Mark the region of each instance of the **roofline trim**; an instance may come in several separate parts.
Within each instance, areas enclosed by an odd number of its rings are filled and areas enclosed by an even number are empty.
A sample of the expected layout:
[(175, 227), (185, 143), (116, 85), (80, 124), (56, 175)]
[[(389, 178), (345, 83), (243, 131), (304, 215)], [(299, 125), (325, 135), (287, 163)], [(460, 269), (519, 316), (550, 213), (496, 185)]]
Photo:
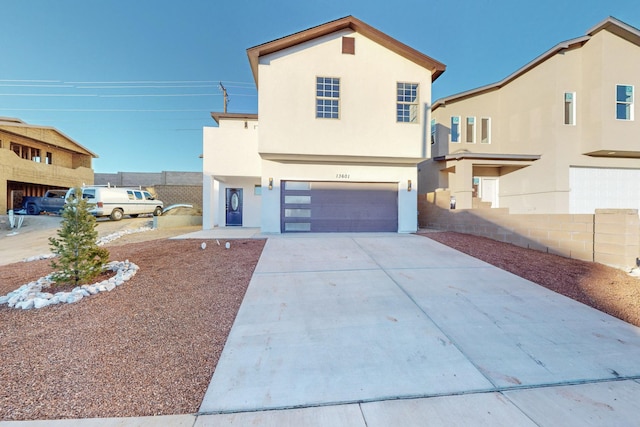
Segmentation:
[(611, 26), (616, 26), (625, 31), (631, 34), (636, 37), (640, 37), (640, 30), (612, 16), (610, 16), (605, 19), (591, 28), (587, 31), (587, 35), (593, 35), (598, 32)]
[(501, 88), (553, 56), (563, 51), (578, 46), (582, 46), (592, 37), (587, 35), (561, 42), (523, 66), (500, 81), (456, 94), (436, 100), (433, 104), (432, 111), (444, 105), (448, 102), (455, 101), (482, 93)]
[(234, 113), (214, 112), (210, 112), (211, 116), (216, 123), (219, 124), (221, 120), (225, 119), (234, 120), (258, 120), (258, 114), (250, 113)]
[(588, 30), (586, 35), (565, 41), (558, 44), (546, 52), (536, 58), (502, 80), (498, 82), (455, 94), (448, 97), (438, 99), (433, 104), (432, 111), (444, 105), (448, 102), (455, 101), (476, 95), (493, 90), (499, 89), (515, 79), (561, 51), (575, 47), (580, 47), (590, 40), (591, 37), (601, 30), (605, 30), (615, 26), (620, 31), (610, 31), (640, 46), (640, 30), (614, 17), (610, 16), (605, 19)]
[(434, 161), (467, 160), (467, 159), (486, 160), (511, 161), (533, 161), (541, 159), (541, 155), (531, 154), (510, 154), (488, 153), (459, 152), (433, 158)]
[(433, 83), (447, 68), (444, 64), (406, 45), (384, 33), (350, 15), (345, 17), (265, 43), (246, 49), (255, 82), (257, 87), (259, 82), (258, 69), (259, 58), (306, 42), (330, 34), (346, 29), (350, 29), (363, 35), (411, 61), (431, 71)]
[[(0, 126), (4, 126), (22, 128), (29, 128), (44, 129), (53, 131), (57, 133), (61, 136), (74, 144), (80, 148), (85, 151), (94, 158), (99, 158), (99, 156), (62, 132), (54, 127), (50, 126), (32, 125), (20, 120), (19, 122), (14, 122), (0, 121)], [(51, 144), (50, 142), (43, 141), (37, 138), (31, 138), (41, 141), (42, 143)]]

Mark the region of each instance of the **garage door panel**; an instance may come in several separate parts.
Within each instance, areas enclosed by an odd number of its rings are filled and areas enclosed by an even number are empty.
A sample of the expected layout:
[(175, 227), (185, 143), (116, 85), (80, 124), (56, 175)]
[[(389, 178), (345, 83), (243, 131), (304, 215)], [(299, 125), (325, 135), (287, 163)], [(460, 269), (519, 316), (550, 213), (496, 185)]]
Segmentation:
[(374, 220), (363, 220), (337, 219), (328, 219), (314, 220), (310, 231), (315, 232), (397, 232), (397, 223), (393, 224), (388, 220), (384, 219)]
[[(310, 182), (308, 191), (290, 190), (286, 188), (304, 188), (304, 185), (288, 185), (285, 181), (282, 205), (282, 231), (345, 232), (387, 231), (396, 232), (398, 225), (398, 206), (397, 183), (361, 183), (339, 182)], [(305, 206), (298, 203), (287, 203), (296, 201), (300, 202), (299, 197), (309, 196), (309, 204)]]
[(570, 167), (570, 213), (584, 213), (593, 214), (596, 209), (640, 209), (640, 169)]

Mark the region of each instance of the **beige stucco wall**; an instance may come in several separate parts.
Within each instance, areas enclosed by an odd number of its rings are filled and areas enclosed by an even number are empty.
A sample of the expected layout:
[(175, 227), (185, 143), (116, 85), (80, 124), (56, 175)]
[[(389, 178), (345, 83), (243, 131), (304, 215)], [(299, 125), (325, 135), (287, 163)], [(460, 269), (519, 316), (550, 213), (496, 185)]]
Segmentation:
[[(429, 134), (424, 105), (431, 102), (431, 73), (425, 69), (361, 35), (350, 31), (341, 31), (261, 58), (259, 66), (260, 89), (259, 104), (260, 123), (259, 152), (264, 153), (297, 153), (304, 154), (391, 157), (423, 157), (427, 154), (424, 136)], [(340, 119), (317, 119), (315, 113), (316, 91), (316, 77), (340, 77)], [(396, 123), (396, 86), (397, 82), (419, 83), (419, 123)], [(341, 54), (341, 41), (343, 36), (355, 37), (355, 55)]]
[[(383, 158), (388, 164), (390, 159), (401, 157), (419, 159), (430, 155), (429, 133), (429, 108), (431, 96), (431, 72), (361, 35), (348, 29), (272, 54), (261, 57), (259, 65), (260, 90), (259, 103), (260, 122), (259, 137), (259, 153), (264, 154), (283, 153), (304, 156), (330, 156), (320, 162), (283, 162), (264, 160), (262, 164), (262, 232), (280, 232), (280, 182), (286, 180), (373, 182), (392, 182), (398, 185), (398, 232), (411, 232), (417, 229), (417, 172), (415, 164), (381, 165), (359, 159)], [(316, 119), (316, 77), (340, 77), (340, 119)], [(419, 110), (417, 123), (396, 123), (396, 94), (398, 82), (419, 83)], [(355, 55), (342, 53), (342, 36), (354, 37), (355, 41)], [(269, 178), (273, 178), (275, 185), (271, 191), (266, 189)], [(408, 181), (412, 182), (413, 191), (407, 191)]]
[[(499, 179), (499, 206), (510, 208), (512, 213), (569, 213), (569, 166), (614, 168), (639, 168), (638, 159), (593, 157), (584, 154), (596, 150), (638, 150), (637, 141), (640, 134), (640, 120), (622, 121), (615, 119), (615, 84), (633, 84), (637, 91), (640, 87), (640, 47), (606, 31), (599, 31), (581, 47), (561, 51), (503, 86), (465, 99), (448, 100), (446, 104), (435, 109), (432, 114), (439, 126), (438, 141), (433, 151), (442, 156), (460, 149), (475, 153), (529, 154), (542, 156), (530, 166), (514, 171), (510, 168), (504, 167), (492, 170)], [(421, 177), (420, 193), (425, 193), (440, 188), (449, 188), (453, 194), (469, 194), (472, 184), (468, 179), (470, 165), (458, 165), (452, 173), (436, 172), (444, 167), (444, 163), (427, 161), (422, 168), (425, 172)], [(477, 141), (480, 137), (480, 118), (491, 117), (491, 144), (465, 143), (465, 119), (470, 116), (476, 117)], [(576, 92), (576, 125), (564, 125), (564, 92)], [(450, 143), (450, 120), (451, 116), (461, 116), (461, 143)], [(470, 209), (471, 203), (459, 207)]]
[[(259, 223), (264, 233), (280, 233), (280, 182), (287, 180), (320, 181), (382, 182), (398, 184), (398, 232), (411, 232), (417, 229), (417, 162), (429, 155), (428, 137), (431, 90), (431, 72), (361, 35), (349, 30), (344, 30), (261, 57), (258, 65), (259, 81), (259, 127), (251, 121), (245, 130), (244, 122), (221, 119), (219, 128), (204, 128), (203, 229), (224, 225), (224, 189), (231, 187), (245, 189), (244, 226), (254, 226), (254, 208), (259, 214)], [(316, 119), (316, 77), (340, 77), (340, 119)], [(396, 100), (397, 82), (419, 83), (419, 118), (417, 123), (396, 123)], [(355, 55), (342, 53), (342, 36), (355, 37)], [(262, 196), (249, 197), (255, 184), (262, 184)], [(270, 177), (274, 184), (272, 190), (268, 189)], [(413, 190), (408, 192), (409, 180)]]

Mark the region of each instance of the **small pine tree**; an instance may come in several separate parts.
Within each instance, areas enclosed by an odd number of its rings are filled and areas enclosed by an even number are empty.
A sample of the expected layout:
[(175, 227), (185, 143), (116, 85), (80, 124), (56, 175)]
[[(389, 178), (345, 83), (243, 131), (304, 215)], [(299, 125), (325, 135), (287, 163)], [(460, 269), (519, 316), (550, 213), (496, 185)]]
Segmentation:
[[(57, 232), (58, 238), (49, 238), (50, 245), (54, 254), (59, 256), (53, 259), (51, 265), (56, 271), (51, 277), (57, 284), (72, 283), (77, 286), (82, 282), (87, 282), (99, 275), (108, 261), (109, 253), (106, 249), (99, 247), (96, 243), (98, 234), (96, 230), (96, 218), (89, 213), (90, 205), (84, 198), (72, 195), (67, 199), (63, 209), (61, 227)], [(81, 194), (81, 189), (75, 188), (73, 194), (77, 195)]]

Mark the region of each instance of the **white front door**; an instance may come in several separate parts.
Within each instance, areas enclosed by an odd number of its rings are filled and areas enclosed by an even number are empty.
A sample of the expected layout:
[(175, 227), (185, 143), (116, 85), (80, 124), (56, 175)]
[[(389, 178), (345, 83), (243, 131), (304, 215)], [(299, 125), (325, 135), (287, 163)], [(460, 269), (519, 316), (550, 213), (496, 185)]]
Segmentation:
[(489, 178), (482, 177), (480, 180), (479, 196), (483, 202), (491, 202), (491, 207), (495, 208), (499, 207), (498, 192), (498, 178)]

